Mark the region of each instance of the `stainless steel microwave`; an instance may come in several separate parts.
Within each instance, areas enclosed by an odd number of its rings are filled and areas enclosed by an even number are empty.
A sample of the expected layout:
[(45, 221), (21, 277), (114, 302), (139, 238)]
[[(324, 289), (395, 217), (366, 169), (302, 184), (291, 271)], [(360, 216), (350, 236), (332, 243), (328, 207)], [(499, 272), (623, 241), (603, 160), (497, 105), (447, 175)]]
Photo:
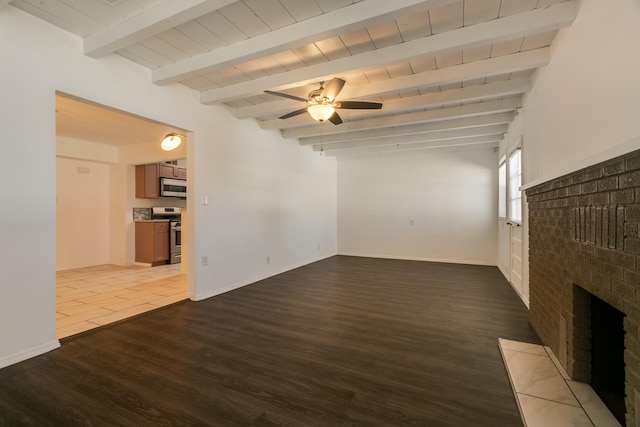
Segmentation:
[(160, 196), (167, 197), (175, 197), (186, 198), (187, 194), (187, 185), (185, 180), (180, 180), (169, 178), (160, 178)]

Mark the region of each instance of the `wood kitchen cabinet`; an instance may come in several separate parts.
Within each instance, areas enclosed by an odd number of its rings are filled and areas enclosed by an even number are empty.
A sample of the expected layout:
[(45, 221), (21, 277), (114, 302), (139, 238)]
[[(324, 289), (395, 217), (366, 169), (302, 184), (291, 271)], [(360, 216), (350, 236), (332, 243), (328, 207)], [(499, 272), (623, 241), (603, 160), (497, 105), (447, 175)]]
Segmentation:
[(136, 165), (136, 183), (135, 198), (160, 198), (160, 178), (169, 178), (181, 180), (186, 180), (187, 176), (187, 169), (184, 167), (166, 163), (152, 163), (154, 164)]
[(135, 262), (151, 263), (153, 265), (165, 264), (169, 257), (169, 221), (145, 221), (145, 222), (135, 222)]
[(186, 169), (187, 168), (171, 164), (163, 163), (158, 163), (158, 173), (159, 177), (173, 178), (176, 179), (186, 180)]
[(135, 198), (159, 198), (159, 187), (158, 164), (136, 165), (136, 183)]

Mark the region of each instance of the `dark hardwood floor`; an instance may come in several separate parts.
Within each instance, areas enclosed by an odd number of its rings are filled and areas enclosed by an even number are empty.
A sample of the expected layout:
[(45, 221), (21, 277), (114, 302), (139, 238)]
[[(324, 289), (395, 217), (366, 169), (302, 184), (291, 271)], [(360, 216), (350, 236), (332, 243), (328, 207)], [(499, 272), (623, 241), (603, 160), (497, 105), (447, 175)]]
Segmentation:
[(498, 347), (497, 337), (541, 343), (528, 323), (526, 309), (496, 267), (490, 267), (336, 256), (201, 302), (184, 302), (64, 340), (60, 349), (0, 370), (0, 426), (424, 426), (522, 426), (520, 418)]

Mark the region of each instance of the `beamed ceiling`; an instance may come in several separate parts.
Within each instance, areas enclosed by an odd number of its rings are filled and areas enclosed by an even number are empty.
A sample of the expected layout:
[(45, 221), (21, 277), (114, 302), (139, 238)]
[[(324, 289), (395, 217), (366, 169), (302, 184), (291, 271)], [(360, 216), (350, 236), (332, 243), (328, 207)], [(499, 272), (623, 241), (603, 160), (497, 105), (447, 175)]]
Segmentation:
[[(522, 103), (523, 94), (532, 90), (532, 74), (551, 60), (550, 46), (559, 29), (571, 25), (577, 13), (576, 0), (209, 0), (13, 0), (8, 3), (83, 38), (84, 55), (97, 58), (114, 53), (149, 69), (152, 83), (159, 85), (178, 83), (197, 91), (203, 104), (221, 104), (242, 120), (256, 120), (264, 130), (278, 129), (283, 136), (331, 155), (356, 155), (363, 152), (410, 150), (440, 147), (497, 146)], [(344, 123), (338, 125), (317, 123), (306, 113), (284, 120), (277, 117), (306, 106), (303, 102), (263, 93), (268, 89), (307, 99), (307, 94), (335, 76), (347, 81), (337, 100), (383, 102), (382, 110), (338, 110)]]

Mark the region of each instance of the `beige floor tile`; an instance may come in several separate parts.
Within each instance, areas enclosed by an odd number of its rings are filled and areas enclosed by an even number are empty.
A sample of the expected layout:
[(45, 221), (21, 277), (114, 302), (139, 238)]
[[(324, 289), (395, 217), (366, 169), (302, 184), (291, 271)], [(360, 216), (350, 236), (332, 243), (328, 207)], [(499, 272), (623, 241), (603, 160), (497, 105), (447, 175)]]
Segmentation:
[(140, 305), (134, 306), (120, 311), (114, 312), (100, 316), (89, 319), (92, 323), (96, 323), (101, 325), (105, 325), (111, 323), (131, 317), (148, 311), (153, 310), (159, 307), (154, 305), (148, 304), (142, 304)]
[(79, 316), (83, 313), (97, 310), (104, 309), (111, 310), (106, 307), (109, 305), (114, 305), (128, 300), (117, 297), (112, 298), (107, 300), (103, 300), (91, 303), (87, 303), (70, 307), (62, 305), (63, 306), (58, 307), (57, 311), (64, 314), (68, 316)]
[(155, 293), (157, 294), (169, 297), (172, 296), (181, 296), (186, 299), (186, 286), (179, 286), (181, 287), (169, 288), (166, 290), (159, 290)]
[(76, 334), (101, 326), (101, 325), (85, 321), (76, 323), (63, 327), (56, 327), (56, 337), (59, 339), (67, 337)]
[(81, 298), (76, 301), (78, 301), (89, 304), (96, 304), (101, 305), (108, 304), (112, 304), (122, 302), (117, 300), (122, 299), (119, 291), (114, 291), (109, 293), (99, 294), (95, 294), (92, 296), (84, 298)]
[[(149, 299), (145, 300), (137, 299), (122, 299), (122, 302), (114, 304), (104, 306), (104, 308), (114, 311), (122, 311), (135, 306), (146, 303), (150, 303), (154, 300), (153, 296), (149, 296)], [(158, 297), (154, 299), (157, 300), (162, 297)]]
[(182, 294), (179, 294), (168, 296), (163, 297), (159, 299), (150, 301), (149, 304), (156, 305), (154, 306), (160, 307), (172, 304), (186, 299), (186, 297), (183, 292)]
[(87, 298), (98, 295), (100, 295), (91, 291), (79, 289), (73, 292), (63, 292), (56, 295), (56, 299), (57, 303), (59, 302), (76, 301), (82, 298)]
[(153, 267), (137, 265), (127, 267), (106, 265), (62, 271), (57, 273), (57, 287), (56, 292), (57, 312), (56, 337), (62, 338), (154, 309), (185, 299), (187, 284), (187, 276), (181, 273), (181, 264)]
[(119, 294), (120, 297), (127, 299), (139, 299), (144, 298), (150, 295), (157, 295), (157, 292), (165, 291), (169, 288), (163, 287), (159, 287), (155, 288), (144, 289), (140, 290), (133, 288), (128, 289)]
[(114, 313), (113, 311), (102, 308), (96, 308), (95, 310), (91, 310), (80, 313), (60, 319), (56, 320), (56, 328), (60, 328), (68, 326), (73, 324), (78, 323), (89, 320), (96, 317), (107, 315)]

